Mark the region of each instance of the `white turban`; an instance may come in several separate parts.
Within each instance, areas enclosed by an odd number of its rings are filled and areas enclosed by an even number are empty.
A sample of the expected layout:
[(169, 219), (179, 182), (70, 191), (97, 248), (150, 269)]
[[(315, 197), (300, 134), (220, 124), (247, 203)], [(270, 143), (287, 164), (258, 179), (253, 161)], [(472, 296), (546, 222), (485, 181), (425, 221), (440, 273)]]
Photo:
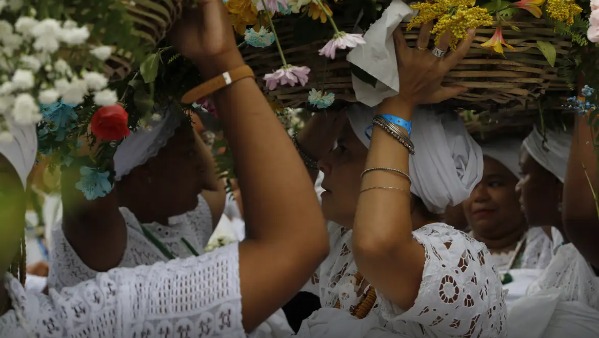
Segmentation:
[(15, 169), (25, 189), (27, 185), (27, 179), (32, 169), (35, 162), (38, 144), (37, 141), (37, 134), (35, 125), (27, 125), (23, 126), (14, 124), (10, 121), (7, 121), (8, 128), (13, 137), (13, 140), (9, 142), (4, 142), (0, 141), (0, 154), (6, 157), (9, 162)]
[[(483, 172), (483, 158), (481, 148), (472, 138), (457, 115), (447, 114), (440, 115), (430, 110), (418, 108), (413, 113), (411, 138), (415, 146), (415, 155), (410, 156), (409, 165), (410, 175), (412, 179), (411, 192), (422, 199), (428, 210), (434, 213), (440, 214), (444, 212), (447, 206), (457, 205), (469, 197), (476, 184), (481, 180)], [(361, 105), (353, 105), (348, 111), (347, 115), (354, 132), (366, 147), (370, 147), (370, 140), (366, 130), (372, 125), (374, 109)]]
[(160, 149), (164, 147), (169, 139), (174, 135), (175, 131), (179, 126), (183, 118), (183, 113), (167, 109), (162, 119), (158, 121), (152, 121), (147, 128), (140, 128), (123, 140), (117, 149), (113, 158), (114, 159), (115, 179), (118, 181), (128, 174), (135, 168), (146, 163), (151, 158), (157, 155)]
[(572, 134), (565, 132), (558, 132), (550, 130), (546, 130), (546, 138), (542, 136), (536, 127), (534, 129), (524, 141), (523, 146), (532, 157), (544, 168), (553, 174), (563, 183), (566, 174), (568, 157), (569, 157)]
[(487, 143), (481, 144), (482, 151), (484, 156), (487, 156), (499, 162), (504, 165), (517, 179), (520, 175), (519, 157), (522, 141), (516, 138), (500, 138)]

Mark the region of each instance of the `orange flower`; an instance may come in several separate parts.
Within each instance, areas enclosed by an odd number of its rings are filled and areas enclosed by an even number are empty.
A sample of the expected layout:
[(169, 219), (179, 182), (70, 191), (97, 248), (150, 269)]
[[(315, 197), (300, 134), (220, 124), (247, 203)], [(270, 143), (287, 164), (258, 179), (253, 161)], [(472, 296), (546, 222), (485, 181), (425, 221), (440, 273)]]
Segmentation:
[(489, 48), (498, 53), (503, 55), (503, 46), (507, 47), (509, 49), (513, 50), (514, 48), (505, 41), (502, 34), (502, 29), (501, 27), (497, 27), (495, 32), (493, 36), (486, 42), (480, 45), (482, 46), (480, 47)]
[(321, 23), (326, 23), (328, 19), (327, 14), (332, 17), (332, 12), (328, 5), (323, 3), (322, 5), (323, 5), (326, 11), (326, 13), (322, 9), (317, 3), (313, 2), (311, 2), (308, 7), (308, 16), (310, 16), (313, 20), (317, 20), (320, 19)]
[(544, 4), (545, 0), (521, 0), (512, 4), (518, 8), (523, 9), (528, 11), (534, 16), (539, 19), (542, 15), (542, 11), (540, 7)]
[(256, 7), (251, 0), (229, 0), (225, 5), (227, 9), (234, 28), (237, 33), (241, 35), (245, 33), (247, 26), (255, 26), (258, 22), (258, 13)]

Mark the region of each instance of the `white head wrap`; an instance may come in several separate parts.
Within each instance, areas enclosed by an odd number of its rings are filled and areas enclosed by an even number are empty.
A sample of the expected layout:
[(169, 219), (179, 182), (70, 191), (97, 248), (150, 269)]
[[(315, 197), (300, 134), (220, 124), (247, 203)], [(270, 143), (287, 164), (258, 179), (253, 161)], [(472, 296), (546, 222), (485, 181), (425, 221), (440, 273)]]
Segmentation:
[(571, 134), (567, 132), (558, 132), (547, 129), (545, 139), (541, 134), (536, 127), (523, 142), (523, 146), (532, 157), (544, 168), (553, 174), (563, 183), (565, 177), (572, 138)]
[(28, 125), (22, 126), (14, 124), (10, 121), (7, 121), (9, 132), (13, 135), (13, 140), (10, 142), (0, 142), (0, 154), (4, 155), (15, 169), (25, 189), (27, 185), (27, 178), (35, 162), (38, 144), (37, 139), (36, 127), (33, 125)]
[(164, 147), (169, 139), (174, 135), (175, 131), (180, 124), (183, 118), (183, 114), (168, 109), (161, 120), (157, 121), (152, 121), (147, 128), (139, 128), (136, 132), (132, 133), (120, 143), (113, 158), (114, 159), (115, 179), (118, 181), (128, 174), (135, 168), (146, 163), (151, 158), (157, 155), (160, 149)]
[(520, 150), (523, 142), (516, 138), (501, 138), (487, 143), (481, 144), (483, 155), (495, 159), (503, 165), (518, 179), (520, 171), (519, 160)]
[[(443, 213), (448, 205), (456, 205), (467, 199), (476, 185), (482, 179), (483, 169), (483, 158), (481, 148), (468, 133), (460, 119), (456, 115), (446, 114), (440, 115), (430, 110), (417, 108), (413, 115), (411, 138), (415, 146), (415, 155), (410, 156), (409, 166), (410, 174), (412, 179), (411, 192), (422, 199), (429, 211), (439, 214)], [(347, 112), (348, 118), (355, 133), (366, 147), (370, 147), (370, 140), (365, 131), (372, 125), (374, 110), (362, 105), (354, 105)]]

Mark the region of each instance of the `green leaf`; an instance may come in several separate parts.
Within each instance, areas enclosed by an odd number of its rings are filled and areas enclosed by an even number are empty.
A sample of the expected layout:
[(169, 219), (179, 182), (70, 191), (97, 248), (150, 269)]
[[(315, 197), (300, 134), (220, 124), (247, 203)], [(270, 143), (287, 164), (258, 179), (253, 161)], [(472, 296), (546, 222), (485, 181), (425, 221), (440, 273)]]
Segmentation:
[(521, 32), (521, 29), (518, 27), (513, 25), (509, 27), (514, 31), (519, 32)]
[(160, 62), (160, 57), (158, 53), (155, 53), (150, 55), (141, 63), (140, 68), (140, 72), (143, 79), (145, 83), (149, 83), (154, 82), (157, 76)]
[(357, 66), (351, 63), (350, 64), (350, 70), (352, 74), (362, 81), (370, 85), (374, 88), (375, 87), (378, 80), (368, 73)]
[(142, 115), (150, 113), (153, 111), (154, 104), (154, 100), (152, 95), (147, 92), (143, 82), (139, 80), (133, 80), (128, 83), (134, 90), (133, 98), (133, 102), (135, 106), (137, 112)]
[(537, 41), (537, 47), (543, 54), (547, 60), (549, 64), (553, 67), (555, 66), (556, 58), (557, 54), (555, 46), (549, 42), (545, 41)]

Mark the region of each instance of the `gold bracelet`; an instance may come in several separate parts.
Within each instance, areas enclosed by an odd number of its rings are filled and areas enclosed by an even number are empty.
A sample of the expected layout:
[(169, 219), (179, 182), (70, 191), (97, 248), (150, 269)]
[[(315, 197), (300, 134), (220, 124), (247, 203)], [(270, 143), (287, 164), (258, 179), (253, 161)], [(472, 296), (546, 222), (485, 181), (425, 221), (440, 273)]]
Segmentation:
[(185, 104), (190, 104), (200, 99), (210, 95), (242, 79), (250, 77), (255, 79), (255, 76), (251, 68), (247, 64), (226, 72), (203, 83), (190, 90), (181, 98), (181, 102)]
[(361, 175), (361, 179), (362, 178), (368, 173), (374, 171), (384, 171), (396, 173), (406, 178), (412, 183), (411, 177), (405, 172), (401, 170), (395, 168), (379, 167), (372, 167), (374, 168), (369, 168), (364, 170)]
[(410, 193), (411, 192), (403, 188), (398, 187), (384, 186), (374, 186), (372, 187), (365, 188), (361, 190), (360, 189), (360, 193), (376, 189), (391, 190), (396, 190), (408, 193), (409, 195)]
[(411, 155), (415, 155), (414, 145), (408, 136), (403, 133), (398, 127), (387, 121), (383, 118), (377, 115), (373, 120), (373, 125), (377, 126), (381, 128), (406, 148)]

